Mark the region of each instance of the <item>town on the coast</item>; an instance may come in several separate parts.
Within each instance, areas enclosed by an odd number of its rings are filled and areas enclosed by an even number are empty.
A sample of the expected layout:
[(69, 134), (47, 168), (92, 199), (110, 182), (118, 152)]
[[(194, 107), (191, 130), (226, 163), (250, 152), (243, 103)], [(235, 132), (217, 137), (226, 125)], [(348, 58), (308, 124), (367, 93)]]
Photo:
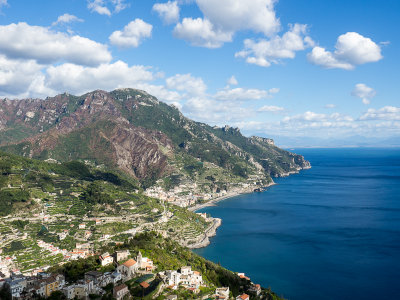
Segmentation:
[[(253, 284), (245, 275), (228, 270), (219, 264), (205, 259), (189, 250), (208, 246), (223, 220), (197, 211), (224, 199), (245, 193), (261, 192), (274, 183), (272, 177), (286, 176), (311, 166), (302, 156), (278, 148), (271, 139), (257, 136), (245, 137), (238, 128), (211, 126), (188, 119), (176, 107), (166, 104), (144, 91), (133, 89), (118, 89), (111, 92), (97, 90), (78, 97), (67, 93), (45, 99), (1, 100), (0, 122), (0, 163), (0, 296), (15, 299), (66, 298), (95, 299), (130, 298), (163, 299), (176, 297), (184, 299), (230, 298), (279, 299), (270, 289)], [(4, 139), (10, 132), (17, 133), (13, 142)], [(129, 249), (128, 256), (121, 260), (117, 253)], [(98, 272), (90, 284), (92, 272)]]
[[(191, 266), (183, 266), (176, 270), (166, 270), (160, 271), (150, 258), (144, 257), (140, 251), (136, 255), (128, 250), (116, 251), (112, 254), (106, 252), (97, 256), (93, 253), (83, 254), (88, 251), (83, 250), (82, 256), (89, 255), (96, 256), (99, 265), (103, 271), (89, 271), (84, 273), (84, 278), (73, 282), (67, 281), (64, 275), (39, 269), (34, 271), (21, 273), (18, 269), (9, 270), (10, 258), (6, 257), (1, 260), (1, 270), (0, 288), (9, 292), (12, 299), (41, 299), (45, 298), (58, 299), (141, 299), (146, 295), (146, 299), (178, 299), (187, 292), (195, 299), (232, 299), (243, 300), (250, 299), (249, 295), (245, 293), (233, 298), (228, 287), (216, 287), (203, 280), (202, 274), (198, 271), (193, 270)], [(249, 294), (257, 296), (262, 292), (260, 284), (253, 284), (244, 273), (237, 273), (238, 277), (249, 282)]]

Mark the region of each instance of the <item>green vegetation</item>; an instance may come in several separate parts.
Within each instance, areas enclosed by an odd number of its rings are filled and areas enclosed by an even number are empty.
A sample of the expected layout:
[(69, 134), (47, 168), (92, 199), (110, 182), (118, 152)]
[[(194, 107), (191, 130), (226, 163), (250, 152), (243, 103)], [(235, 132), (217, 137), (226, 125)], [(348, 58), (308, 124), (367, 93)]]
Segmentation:
[[(33, 154), (35, 158), (42, 159), (52, 158), (62, 162), (69, 162), (75, 160), (85, 160), (97, 166), (101, 165), (118, 172), (124, 172), (128, 178), (135, 174), (144, 189), (153, 186), (160, 178), (164, 179), (176, 174), (196, 182), (202, 181), (206, 184), (215, 184), (202, 175), (207, 172), (203, 164), (208, 163), (208, 169), (213, 168), (215, 175), (223, 170), (224, 176), (214, 176), (220, 185), (227, 184), (233, 181), (242, 182), (252, 181), (255, 177), (261, 182), (271, 183), (271, 176), (278, 176), (307, 165), (303, 158), (278, 148), (266, 139), (254, 137), (249, 138), (242, 135), (238, 129), (228, 127), (220, 128), (193, 121), (183, 116), (177, 108), (158, 101), (156, 98), (143, 91), (131, 89), (118, 89), (107, 94), (97, 91), (77, 97), (66, 94), (47, 99), (47, 103), (39, 103), (33, 118), (25, 121), (23, 113), (13, 117), (7, 123), (7, 128), (0, 132), (0, 149), (17, 154), (27, 156)], [(70, 173), (64, 175), (89, 181), (88, 171), (75, 162), (70, 165), (63, 165), (64, 169)], [(120, 146), (128, 141), (132, 143), (132, 139), (146, 139), (145, 145), (134, 152), (121, 154)], [(51, 106), (55, 115), (44, 124), (38, 125), (39, 119), (43, 119), (46, 109)], [(136, 157), (157, 149), (156, 161), (150, 157), (142, 159)], [(102, 108), (97, 108), (93, 113), (88, 99), (103, 103)], [(59, 124), (69, 129), (68, 134), (58, 134), (54, 127)], [(165, 184), (168, 189), (178, 185), (180, 181), (166, 180)], [(49, 191), (50, 185), (45, 178), (38, 178), (42, 183), (43, 187)], [(26, 136), (34, 136), (33, 142), (22, 142)], [(73, 118), (75, 123), (63, 122), (65, 117)], [(141, 133), (138, 135), (127, 133), (126, 128)], [(114, 178), (92, 179), (89, 180), (104, 180), (109, 182)], [(125, 118), (126, 124), (115, 120)], [(122, 132), (126, 139), (119, 139)], [(48, 137), (45, 130), (50, 130)], [(121, 167), (121, 160), (126, 162)], [(0, 186), (5, 185), (0, 180)], [(82, 172), (76, 173), (79, 168)]]
[(81, 194), (80, 198), (85, 201), (85, 202), (93, 205), (98, 204), (113, 204), (114, 202), (111, 198), (109, 194), (105, 193), (103, 188), (101, 184), (101, 182), (97, 181), (91, 183), (86, 187), (85, 191)]
[[(127, 249), (136, 254), (140, 249), (144, 256), (149, 256), (157, 267), (157, 272), (165, 270), (175, 270), (188, 265), (194, 270), (198, 271), (203, 275), (203, 279), (210, 287), (228, 286), (235, 297), (249, 288), (251, 282), (241, 278), (234, 273), (226, 269), (195, 254), (186, 248), (182, 247), (177, 243), (170, 239), (165, 239), (153, 232), (138, 234), (133, 238), (121, 245), (114, 249)], [(85, 260), (72, 261), (62, 266), (53, 267), (50, 271), (62, 273), (66, 276), (66, 280), (75, 280), (84, 278), (84, 273), (90, 270), (100, 270), (100, 266), (93, 257)], [(127, 282), (133, 296), (142, 297), (142, 289), (138, 286), (143, 279), (137, 278)], [(145, 296), (151, 297), (151, 296), (157, 288), (159, 281), (155, 279), (150, 287), (146, 292)], [(192, 294), (187, 294), (187, 291), (179, 290), (170, 293), (177, 293), (185, 299), (192, 299)], [(267, 299), (280, 299), (278, 296), (269, 290), (263, 290), (267, 295)], [(207, 290), (203, 289), (203, 293), (207, 295)], [(108, 252), (114, 250), (107, 248)]]

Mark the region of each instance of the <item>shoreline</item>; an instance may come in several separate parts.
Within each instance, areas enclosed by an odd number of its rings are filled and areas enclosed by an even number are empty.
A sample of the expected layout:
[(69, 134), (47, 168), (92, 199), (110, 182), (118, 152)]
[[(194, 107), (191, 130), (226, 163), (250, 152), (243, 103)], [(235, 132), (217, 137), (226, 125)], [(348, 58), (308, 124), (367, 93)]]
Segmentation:
[[(209, 238), (216, 236), (217, 230), (222, 224), (222, 219), (218, 218), (210, 217), (213, 219), (212, 224), (205, 232), (202, 236), (201, 240), (196, 242), (193, 244), (189, 244), (185, 245), (190, 249), (197, 249), (207, 247), (211, 243)], [(227, 199), (235, 197), (240, 195), (249, 194), (256, 192), (256, 189), (244, 189), (244, 190), (233, 192), (229, 194), (216, 198), (205, 203), (199, 204), (188, 208), (189, 211), (195, 212), (205, 207), (214, 206), (219, 202)], [(263, 187), (264, 189), (277, 184), (273, 182)]]
[[(229, 194), (224, 195), (211, 200), (201, 204), (198, 204), (194, 206), (187, 208), (190, 212), (195, 212), (203, 208), (211, 206), (216, 206), (216, 203), (231, 198), (241, 195), (254, 193), (256, 189), (245, 189), (241, 191), (236, 191)], [(262, 187), (263, 188), (267, 188), (277, 184), (274, 182)]]
[[(273, 181), (265, 186), (261, 187), (251, 188), (252, 189), (247, 188), (239, 191), (235, 191), (220, 197), (218, 197), (202, 204), (198, 204), (188, 208), (187, 209), (192, 212), (196, 212), (201, 209), (206, 207), (215, 206), (218, 202), (241, 195), (254, 193), (258, 189), (266, 189), (272, 186), (278, 184)], [(222, 219), (218, 218), (213, 218), (213, 223), (205, 232), (202, 239), (196, 243), (189, 245), (185, 245), (190, 249), (197, 249), (207, 247), (211, 243), (210, 240), (211, 237), (216, 236), (218, 227), (222, 225)], [(293, 174), (298, 174), (302, 170), (311, 169), (311, 166), (305, 166), (307, 167), (300, 168), (296, 170), (281, 174), (277, 177), (285, 177), (289, 176)], [(259, 192), (265, 192), (265, 190)]]

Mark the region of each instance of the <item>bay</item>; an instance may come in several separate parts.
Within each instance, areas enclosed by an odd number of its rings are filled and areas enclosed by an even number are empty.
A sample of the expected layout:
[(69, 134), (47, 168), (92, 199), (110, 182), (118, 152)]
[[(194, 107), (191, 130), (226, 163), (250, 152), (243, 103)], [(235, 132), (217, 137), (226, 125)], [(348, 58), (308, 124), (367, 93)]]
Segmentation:
[(208, 207), (200, 210), (223, 220), (222, 225), (208, 247), (195, 250), (195, 252), (236, 272), (244, 272), (255, 282), (267, 287), (288, 299), (400, 299), (400, 149), (381, 149), (356, 148), (352, 149), (295, 149), (290, 151), (306, 156), (313, 168), (285, 178), (275, 178), (276, 185), (271, 187), (265, 192), (242, 195), (219, 202), (216, 207)]

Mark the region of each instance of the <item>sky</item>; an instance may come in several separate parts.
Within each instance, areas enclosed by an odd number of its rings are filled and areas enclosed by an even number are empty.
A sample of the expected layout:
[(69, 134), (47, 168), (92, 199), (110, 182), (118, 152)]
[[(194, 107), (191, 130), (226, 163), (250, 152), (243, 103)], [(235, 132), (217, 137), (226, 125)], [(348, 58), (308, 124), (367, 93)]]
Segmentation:
[(98, 89), (109, 91), (119, 88), (138, 88), (153, 94), (160, 100), (177, 107), (188, 117), (211, 125), (239, 127), (245, 135), (254, 135), (321, 140), (353, 139), (395, 139), (400, 137), (400, 100), (399, 96), (400, 72), (400, 0), (340, 0), (332, 1), (310, 0), (164, 0), (160, 1), (138, 0), (0, 0), (0, 98), (44, 98), (66, 92), (77, 95)]

